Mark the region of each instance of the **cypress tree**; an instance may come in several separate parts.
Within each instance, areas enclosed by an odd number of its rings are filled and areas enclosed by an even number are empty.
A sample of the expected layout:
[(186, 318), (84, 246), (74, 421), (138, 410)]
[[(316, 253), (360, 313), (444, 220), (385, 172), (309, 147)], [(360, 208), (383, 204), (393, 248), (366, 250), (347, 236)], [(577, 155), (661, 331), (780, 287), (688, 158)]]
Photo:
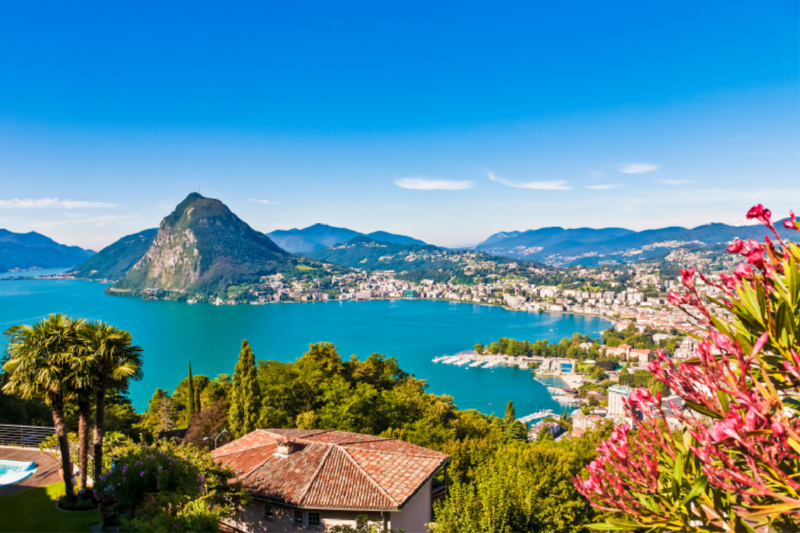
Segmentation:
[(233, 384), (230, 396), (230, 406), (228, 414), (228, 422), (229, 428), (234, 437), (237, 438), (252, 431), (256, 428), (260, 410), (260, 390), (258, 382), (254, 355), (247, 340), (244, 340), (233, 375)]
[(515, 413), (515, 409), (512, 401), (509, 401), (507, 405), (505, 413), (504, 422), (507, 424), (514, 422), (516, 419)]
[(194, 412), (194, 406), (195, 396), (193, 379), (191, 367), (191, 362), (189, 362), (188, 369), (188, 390), (187, 394), (186, 417), (187, 428), (191, 422), (192, 416)]

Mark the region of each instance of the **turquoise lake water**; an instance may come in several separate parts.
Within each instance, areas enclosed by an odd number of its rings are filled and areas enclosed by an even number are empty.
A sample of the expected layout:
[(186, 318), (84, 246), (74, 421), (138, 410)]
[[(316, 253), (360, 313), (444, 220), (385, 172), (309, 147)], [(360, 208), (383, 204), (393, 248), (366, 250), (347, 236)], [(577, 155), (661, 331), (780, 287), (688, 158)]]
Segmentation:
[(257, 359), (289, 361), (303, 355), (310, 343), (325, 341), (334, 343), (345, 358), (355, 353), (361, 359), (376, 351), (397, 358), (403, 369), (428, 382), (429, 392), (452, 395), (460, 409), (474, 408), (486, 413), (503, 415), (507, 401), (513, 400), (518, 417), (546, 408), (562, 411), (543, 386), (532, 379), (530, 372), (516, 368), (475, 369), (432, 363), (434, 357), (470, 349), (477, 343), (487, 344), (501, 337), (531, 340), (544, 339), (556, 341), (580, 331), (594, 336), (612, 325), (608, 321), (593, 317), (515, 312), (496, 307), (454, 302), (414, 300), (220, 306), (144, 300), (103, 295), (105, 285), (77, 280), (0, 280), (0, 330), (19, 323), (31, 324), (50, 313), (60, 312), (75, 317), (104, 320), (132, 332), (135, 344), (143, 346), (145, 355), (145, 380), (131, 384), (130, 393), (136, 409), (142, 411), (156, 388), (171, 390), (186, 376), (188, 360), (192, 362), (193, 373), (213, 377), (221, 373), (232, 373), (243, 338), (249, 340)]

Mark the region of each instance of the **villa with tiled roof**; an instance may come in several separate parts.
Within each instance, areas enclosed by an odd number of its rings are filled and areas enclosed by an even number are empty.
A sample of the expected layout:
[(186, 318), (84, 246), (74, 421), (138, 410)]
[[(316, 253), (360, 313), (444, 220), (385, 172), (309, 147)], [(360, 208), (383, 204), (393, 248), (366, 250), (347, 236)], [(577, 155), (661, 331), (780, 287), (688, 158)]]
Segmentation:
[(410, 533), (428, 531), (426, 524), (431, 522), (431, 498), (433, 477), (451, 460), (448, 455), (394, 439), (330, 430), (264, 429), (257, 430), (213, 451), (214, 460), (231, 468), (252, 496), (255, 503), (245, 509), (235, 521), (228, 524), (242, 531), (323, 531), (340, 524), (355, 525), (356, 516), (365, 514), (374, 519), (382, 518), (390, 528)]

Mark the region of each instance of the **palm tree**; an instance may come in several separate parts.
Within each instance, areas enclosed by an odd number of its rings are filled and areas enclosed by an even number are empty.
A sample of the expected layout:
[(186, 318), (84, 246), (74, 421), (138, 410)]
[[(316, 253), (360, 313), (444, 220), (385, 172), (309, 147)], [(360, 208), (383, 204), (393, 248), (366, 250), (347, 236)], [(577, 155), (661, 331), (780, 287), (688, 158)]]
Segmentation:
[(84, 320), (74, 320), (63, 314), (52, 314), (32, 326), (22, 325), (10, 327), (5, 333), (8, 338), (8, 350), (10, 358), (3, 367), (9, 378), (3, 390), (8, 393), (16, 394), (24, 398), (41, 397), (52, 410), (54, 425), (58, 436), (66, 494), (68, 499), (74, 499), (74, 488), (64, 412), (65, 403), (73, 394), (71, 386), (74, 369), (73, 364), (78, 343), (77, 330), (84, 325)]
[[(72, 371), (70, 377), (70, 388), (75, 394), (79, 417), (78, 432), (79, 490), (84, 491), (87, 487), (89, 436), (89, 429), (91, 417), (91, 405), (95, 390), (95, 385), (98, 366), (94, 351), (84, 343), (82, 336), (78, 339), (79, 343), (71, 360)], [(84, 325), (79, 330), (79, 335), (88, 326)]]
[(81, 328), (81, 336), (86, 350), (92, 353), (96, 363), (94, 381), (96, 404), (94, 433), (93, 437), (95, 480), (102, 474), (105, 401), (108, 388), (125, 388), (131, 379), (138, 380), (142, 378), (142, 347), (132, 345), (132, 335), (128, 332), (111, 325), (99, 321), (86, 324)]

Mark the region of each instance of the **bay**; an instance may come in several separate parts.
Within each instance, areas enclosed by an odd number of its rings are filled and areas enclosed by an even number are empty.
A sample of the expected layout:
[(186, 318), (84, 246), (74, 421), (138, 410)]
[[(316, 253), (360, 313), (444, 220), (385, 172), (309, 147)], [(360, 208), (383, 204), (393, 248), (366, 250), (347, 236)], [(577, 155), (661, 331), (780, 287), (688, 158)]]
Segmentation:
[(533, 341), (539, 339), (557, 341), (578, 332), (595, 336), (612, 324), (597, 317), (509, 311), (495, 306), (428, 300), (375, 300), (369, 301), (223, 306), (157, 301), (103, 295), (103, 284), (76, 280), (0, 280), (0, 330), (21, 323), (30, 324), (52, 313), (65, 313), (71, 316), (109, 322), (131, 332), (135, 343), (143, 347), (145, 355), (144, 380), (131, 384), (130, 395), (136, 410), (143, 410), (156, 388), (171, 390), (187, 375), (187, 366), (191, 359), (193, 373), (213, 377), (221, 373), (232, 373), (243, 338), (249, 341), (257, 358), (290, 361), (300, 357), (311, 343), (327, 341), (336, 345), (344, 358), (354, 354), (361, 358), (376, 352), (397, 358), (403, 369), (428, 382), (430, 393), (451, 395), (460, 409), (472, 408), (502, 416), (509, 400), (514, 402), (518, 417), (543, 409), (564, 410), (541, 385), (533, 380), (529, 371), (516, 368), (480, 369), (433, 363), (433, 357), (470, 349), (477, 343), (487, 344), (502, 337)]

